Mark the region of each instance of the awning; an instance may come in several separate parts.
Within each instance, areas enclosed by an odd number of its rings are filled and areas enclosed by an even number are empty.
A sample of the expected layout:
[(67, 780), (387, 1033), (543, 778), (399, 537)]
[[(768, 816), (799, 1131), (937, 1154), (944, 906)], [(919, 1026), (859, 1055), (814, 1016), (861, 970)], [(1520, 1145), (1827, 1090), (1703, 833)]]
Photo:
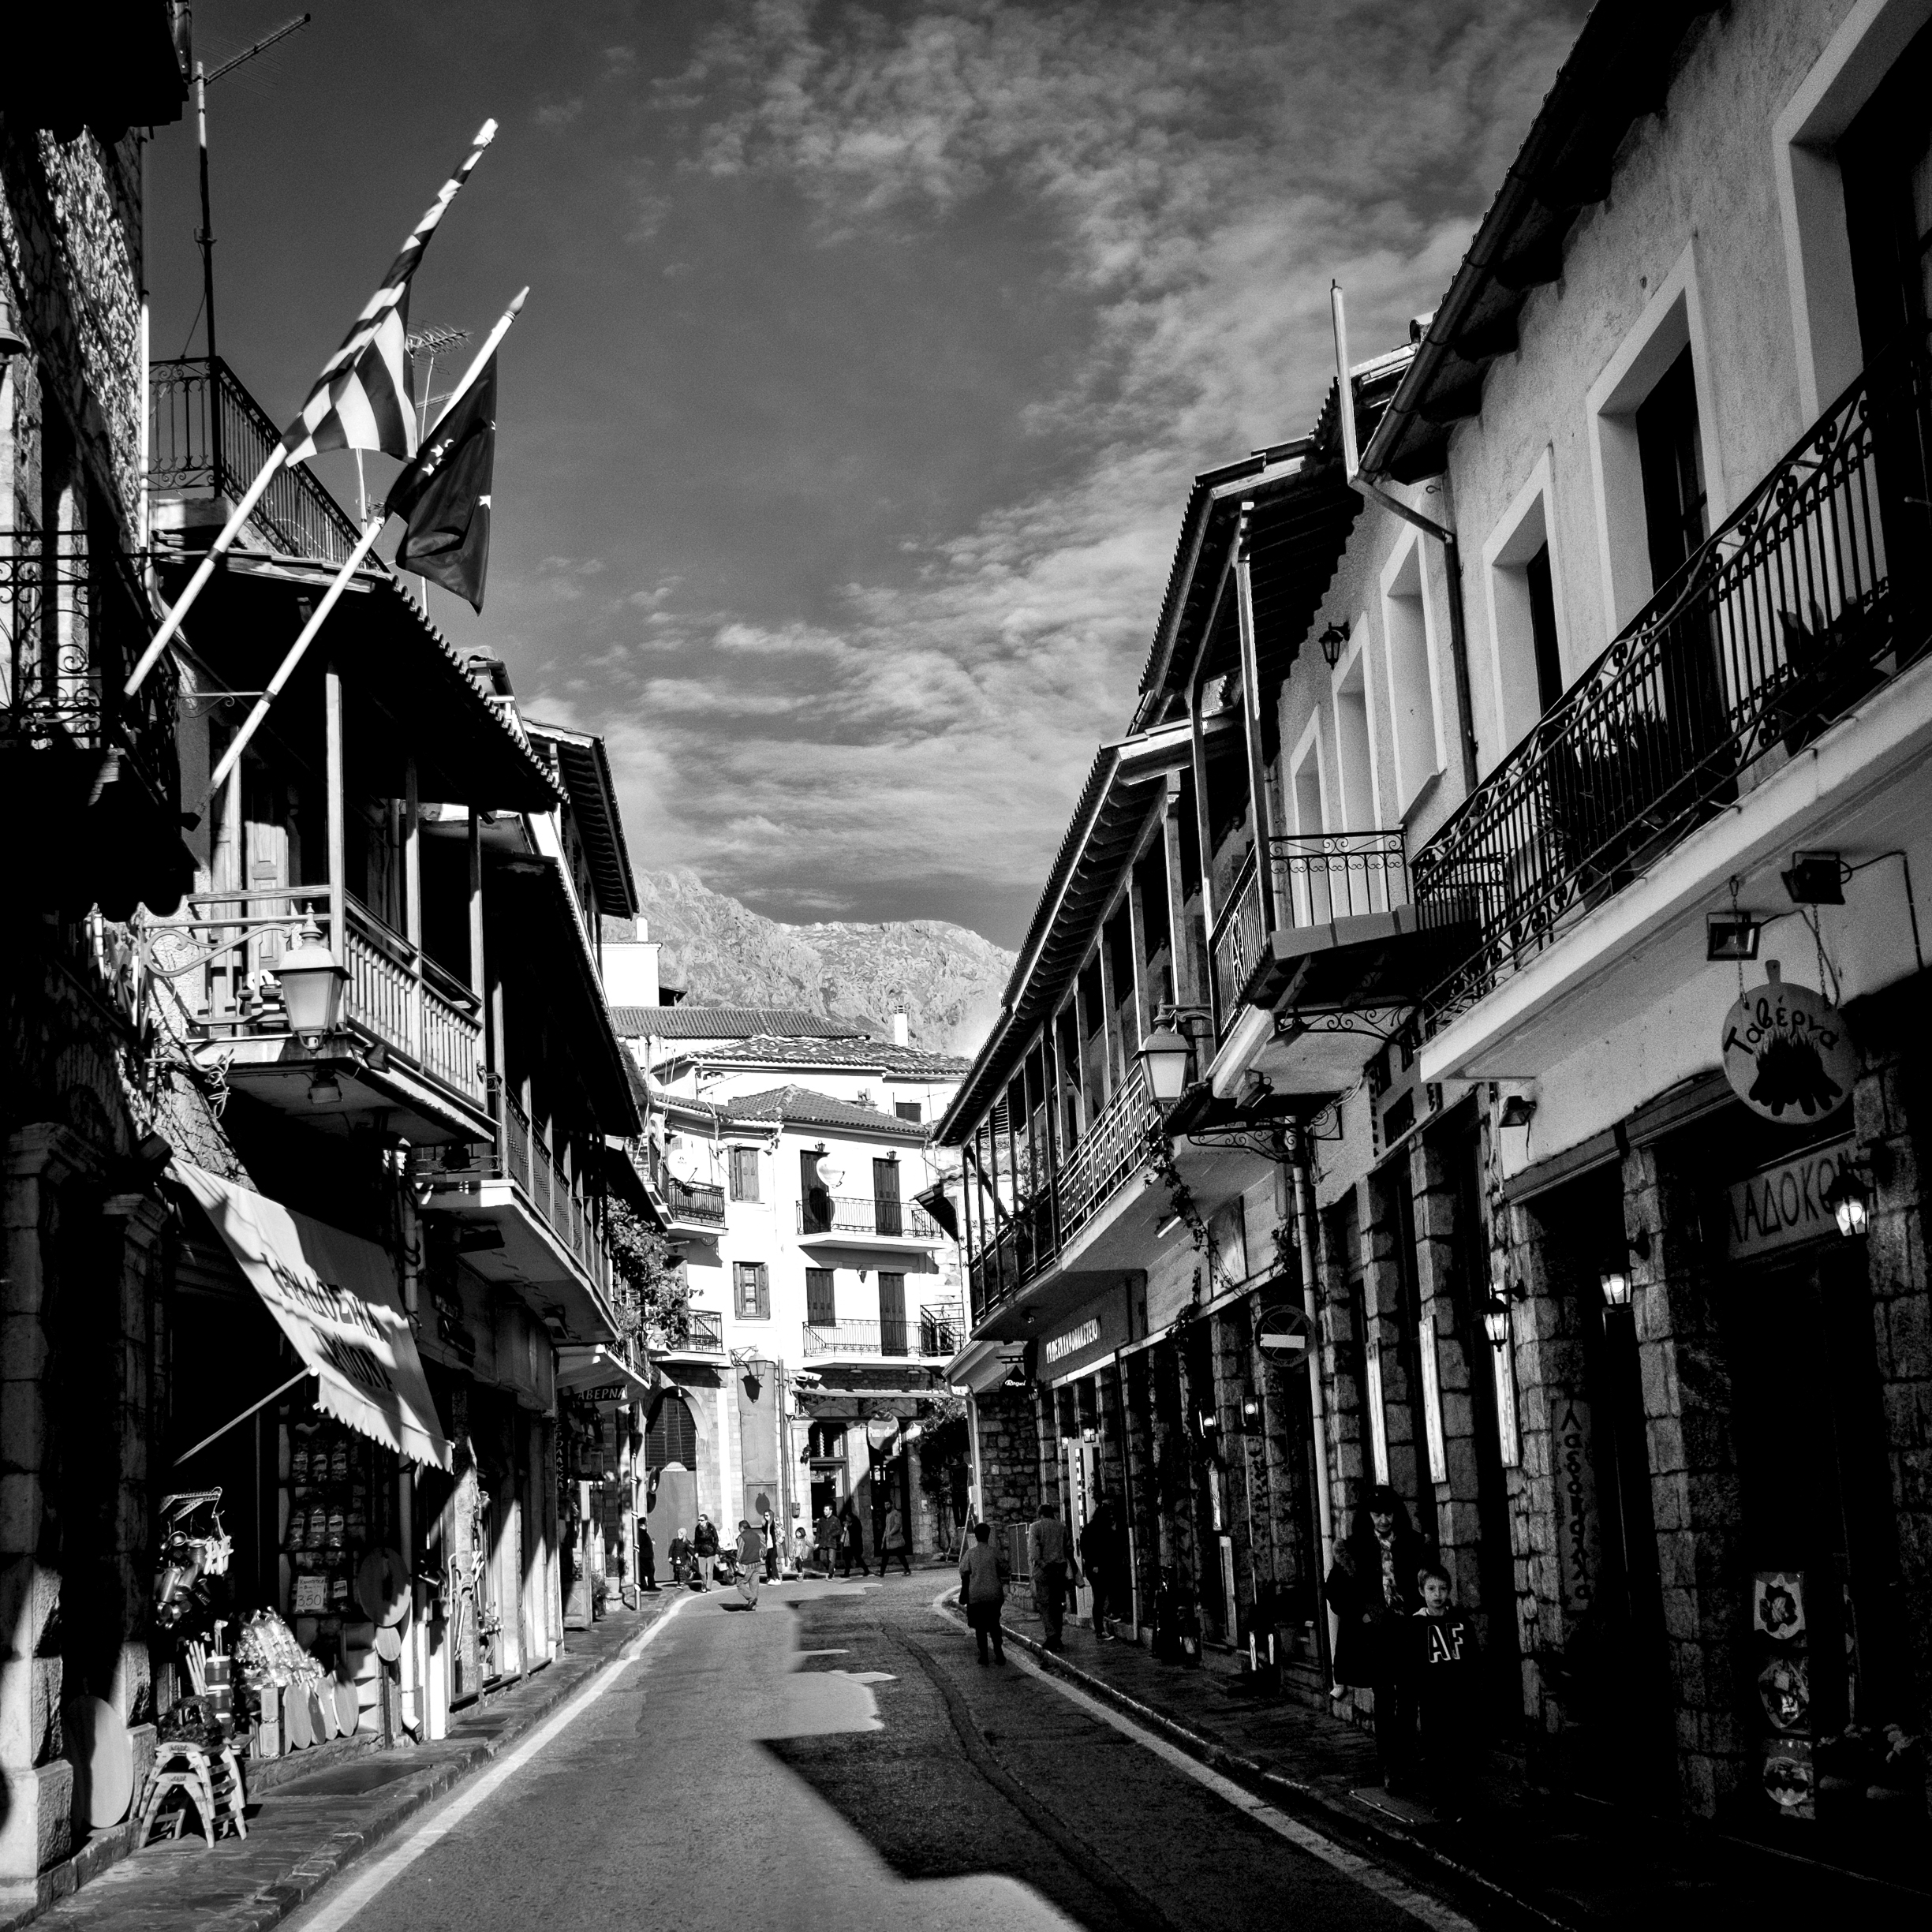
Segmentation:
[(616, 1351), (603, 1344), (566, 1344), (558, 1347), (555, 1385), (559, 1392), (574, 1392), (595, 1400), (633, 1401), (646, 1399), (654, 1387), (653, 1377), (633, 1370)]
[(318, 1378), (317, 1403), (326, 1413), (410, 1460), (451, 1468), (452, 1455), (438, 1422), (411, 1331), (398, 1292), (394, 1262), (382, 1246), (310, 1218), (178, 1159), (170, 1171), (195, 1198), (310, 1372)]

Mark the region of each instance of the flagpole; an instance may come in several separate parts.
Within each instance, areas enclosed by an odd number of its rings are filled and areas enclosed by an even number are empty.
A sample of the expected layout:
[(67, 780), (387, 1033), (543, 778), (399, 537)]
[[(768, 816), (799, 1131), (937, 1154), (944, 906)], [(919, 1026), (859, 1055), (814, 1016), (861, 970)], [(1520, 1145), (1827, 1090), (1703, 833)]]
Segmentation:
[[(287, 457), (285, 444), (278, 441), (131, 672), (124, 687), (124, 696), (131, 697), (137, 691), (214, 572), (220, 557), (230, 548)], [(219, 396), (211, 396), (211, 409), (219, 410)]]
[[(275, 699), (297, 669), (305, 653), (384, 528), (389, 513), (386, 504), (370, 519), (355, 546), (221, 760), (210, 779), (207, 796), (213, 797), (236, 764)], [(431, 435), (477, 380), (518, 316), (529, 292), (527, 284), (516, 296), (491, 330), (433, 425)]]

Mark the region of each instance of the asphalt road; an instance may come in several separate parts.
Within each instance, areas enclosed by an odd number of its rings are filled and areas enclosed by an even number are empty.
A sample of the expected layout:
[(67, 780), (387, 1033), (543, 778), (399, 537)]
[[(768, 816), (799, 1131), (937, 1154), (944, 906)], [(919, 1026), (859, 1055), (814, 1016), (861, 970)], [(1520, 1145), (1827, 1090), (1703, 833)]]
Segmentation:
[(723, 1591), (682, 1602), (633, 1661), (612, 1669), (499, 1765), (458, 1792), (288, 1923), (299, 1932), (467, 1932), (544, 1923), (595, 1932), (619, 1926), (856, 1928), (1202, 1928), (1223, 1932), (1306, 1926), (1337, 1932), (1429, 1926), (1454, 1932), (1467, 1921), (1243, 1794), (1019, 1662), (980, 1668), (970, 1639), (932, 1609), (939, 1575), (880, 1584), (815, 1583), (766, 1590), (755, 1614)]

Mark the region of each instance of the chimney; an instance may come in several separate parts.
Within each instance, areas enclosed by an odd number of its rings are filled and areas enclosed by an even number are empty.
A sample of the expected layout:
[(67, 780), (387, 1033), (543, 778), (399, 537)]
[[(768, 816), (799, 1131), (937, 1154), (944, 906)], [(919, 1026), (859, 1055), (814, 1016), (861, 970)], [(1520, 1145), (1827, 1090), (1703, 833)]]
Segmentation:
[(902, 1011), (892, 1015), (892, 1037), (895, 1045), (902, 1048), (909, 1046), (909, 1026), (907, 1015)]

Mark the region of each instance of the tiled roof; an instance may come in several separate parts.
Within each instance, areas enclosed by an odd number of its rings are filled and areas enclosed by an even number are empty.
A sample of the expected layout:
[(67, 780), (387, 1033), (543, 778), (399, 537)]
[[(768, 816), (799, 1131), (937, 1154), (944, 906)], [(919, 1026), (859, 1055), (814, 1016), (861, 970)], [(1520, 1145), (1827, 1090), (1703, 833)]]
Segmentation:
[(962, 1079), (971, 1065), (968, 1060), (873, 1039), (789, 1038), (760, 1036), (696, 1055), (705, 1067), (800, 1065), (929, 1076), (939, 1079)]
[(846, 1127), (911, 1142), (924, 1140), (923, 1127), (803, 1087), (790, 1085), (750, 1095), (734, 1097), (725, 1102), (727, 1126), (740, 1122), (779, 1123), (831, 1128)]
[(864, 1038), (863, 1029), (807, 1010), (778, 1007), (704, 1007), (682, 1003), (674, 1006), (613, 1007), (612, 1016), (617, 1033), (623, 1037), (656, 1037), (668, 1039), (745, 1039), (762, 1035), (789, 1038), (848, 1039)]

